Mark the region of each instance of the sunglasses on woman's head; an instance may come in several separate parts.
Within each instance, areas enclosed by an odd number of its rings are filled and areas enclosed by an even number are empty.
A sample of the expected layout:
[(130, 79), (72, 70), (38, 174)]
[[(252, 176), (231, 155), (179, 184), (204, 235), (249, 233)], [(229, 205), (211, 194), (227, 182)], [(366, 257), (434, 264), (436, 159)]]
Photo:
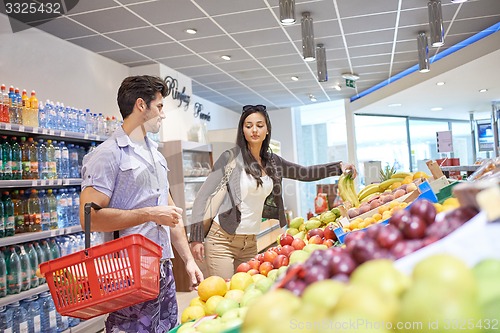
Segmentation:
[(254, 109), (252, 110), (261, 111), (266, 111), (266, 106), (264, 105), (244, 105), (242, 111), (244, 112), (248, 111)]

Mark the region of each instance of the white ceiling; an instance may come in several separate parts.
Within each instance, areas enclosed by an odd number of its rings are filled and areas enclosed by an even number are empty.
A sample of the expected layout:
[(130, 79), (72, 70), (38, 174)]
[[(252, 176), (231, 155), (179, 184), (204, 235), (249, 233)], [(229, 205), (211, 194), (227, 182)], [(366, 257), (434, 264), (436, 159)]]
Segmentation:
[[(36, 26), (41, 30), (131, 67), (154, 63), (160, 63), (193, 78), (193, 94), (238, 112), (244, 104), (264, 104), (273, 109), (310, 105), (309, 94), (313, 94), (319, 103), (347, 99), (417, 64), (416, 37), (419, 31), (429, 31), (427, 0), (296, 0), (296, 25), (280, 26), (278, 0), (80, 0), (77, 5), (60, 18)], [(428, 101), (429, 92), (437, 92), (434, 82), (440, 63), (448, 62), (449, 56), (431, 65), (431, 71), (425, 77), (434, 79), (422, 83), (424, 75), (415, 73), (353, 103), (352, 110), (359, 113), (387, 113), (385, 104), (398, 102), (404, 104), (396, 112), (420, 115), (432, 105), (467, 114), (471, 110), (484, 107), (493, 99), (500, 99), (498, 79), (499, 59), (497, 51), (489, 56), (482, 54), (481, 64), (469, 64), (442, 76), (446, 83), (443, 90), (453, 87), (452, 93), (441, 93)], [(448, 0), (442, 0), (445, 35), (445, 46), (430, 50), (431, 57), (500, 22), (500, 0), (473, 0), (457, 5)], [(303, 60), (300, 21), (303, 11), (310, 11), (314, 21), (315, 43), (323, 43), (327, 49), (328, 83), (319, 83), (316, 78), (316, 62), (308, 63)], [(478, 82), (474, 74), (481, 72), (496, 79), (488, 83), (489, 93), (480, 96), (472, 88), (471, 81)], [(340, 76), (346, 72), (358, 73), (357, 89), (343, 87), (340, 92), (331, 88), (335, 83), (345, 84)], [(376, 103), (374, 96), (386, 95), (388, 91), (395, 97)], [(185, 34), (186, 27), (198, 29), (197, 35)], [(231, 61), (221, 60), (220, 55), (231, 55)], [(301, 79), (295, 83), (289, 78), (295, 74)], [(454, 60), (455, 67), (463, 64)]]

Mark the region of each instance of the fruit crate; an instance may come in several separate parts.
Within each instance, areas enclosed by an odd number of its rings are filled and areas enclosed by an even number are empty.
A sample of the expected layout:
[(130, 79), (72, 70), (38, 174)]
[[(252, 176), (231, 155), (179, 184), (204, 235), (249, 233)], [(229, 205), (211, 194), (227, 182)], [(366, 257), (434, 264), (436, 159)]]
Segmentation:
[(437, 201), (437, 202), (442, 203), (447, 199), (451, 197), (452, 197), (452, 193), (453, 187), (459, 184), (459, 183), (463, 183), (463, 181), (455, 181), (442, 188), (439, 192), (436, 193)]

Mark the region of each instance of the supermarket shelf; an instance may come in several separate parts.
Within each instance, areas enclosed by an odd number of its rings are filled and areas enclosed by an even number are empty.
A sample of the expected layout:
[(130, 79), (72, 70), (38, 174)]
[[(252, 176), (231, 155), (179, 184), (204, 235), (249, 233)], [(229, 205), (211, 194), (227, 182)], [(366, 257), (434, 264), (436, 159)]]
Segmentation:
[(35, 288), (30, 289), (22, 292), (18, 294), (10, 295), (0, 298), (0, 306), (5, 306), (9, 304), (17, 301), (21, 301), (21, 300), (48, 290), (48, 286), (46, 283)]
[(185, 177), (184, 179), (185, 183), (202, 183), (206, 181), (207, 177)]
[(37, 179), (15, 180), (0, 180), (0, 188), (8, 188), (34, 187), (57, 186), (77, 186), (81, 185), (82, 179), (80, 178), (70, 178), (66, 179)]
[(441, 166), (441, 170), (444, 171), (456, 171), (473, 172), (477, 170), (480, 166), (481, 165), (468, 165), (470, 166), (464, 165), (460, 165), (462, 166)]
[(0, 238), (0, 246), (6, 246), (28, 242), (46, 238), (75, 233), (83, 231), (80, 226), (72, 226), (72, 227), (50, 230), (46, 231), (36, 232), (23, 233), (8, 237)]
[(93, 333), (98, 332), (104, 329), (105, 314), (104, 316), (100, 316), (90, 319), (89, 319), (81, 323), (74, 327), (72, 327), (62, 333)]
[(46, 138), (55, 138), (60, 139), (61, 137), (66, 138), (72, 139), (72, 141), (104, 141), (107, 137), (97, 135), (59, 130), (34, 127), (20, 125), (7, 123), (0, 123), (0, 132), (8, 134), (12, 134), (12, 132), (16, 132), (21, 134), (30, 135), (34, 134)]

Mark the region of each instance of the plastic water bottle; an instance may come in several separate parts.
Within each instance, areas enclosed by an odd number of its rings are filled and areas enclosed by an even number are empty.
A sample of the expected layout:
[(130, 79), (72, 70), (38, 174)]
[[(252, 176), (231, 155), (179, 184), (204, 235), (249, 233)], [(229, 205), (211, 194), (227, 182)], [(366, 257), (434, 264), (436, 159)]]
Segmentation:
[(57, 326), (56, 309), (49, 291), (45, 291), (40, 294), (39, 299), (41, 311), (41, 324), (43, 333), (57, 333)]
[(68, 205), (67, 196), (65, 192), (65, 189), (59, 189), (56, 196), (57, 200), (57, 210), (58, 224), (58, 228), (64, 228), (68, 227), (68, 223), (67, 208)]
[(4, 297), (7, 296), (7, 266), (5, 258), (3, 251), (0, 251), (0, 297)]
[[(45, 254), (40, 245), (39, 242), (33, 242), (33, 246), (36, 252), (38, 260), (39, 265), (40, 264), (48, 260), (45, 256)], [(44, 278), (39, 278), (39, 284), (42, 284), (46, 282)]]
[(38, 196), (37, 191), (36, 189), (32, 189), (31, 194), (28, 200), (27, 206), (30, 222), (29, 231), (32, 232), (37, 232), (42, 230), (41, 227), (41, 215), (40, 200)]
[(28, 256), (30, 264), (31, 269), (30, 276), (30, 288), (34, 288), (38, 286), (40, 283), (39, 279), (36, 274), (36, 271), (39, 264), (38, 257), (38, 256), (34, 247), (32, 243), (26, 243), (25, 245), (24, 243), (24, 248)]
[(52, 259), (56, 259), (61, 257), (61, 252), (58, 244), (57, 243), (55, 238), (51, 238), (49, 241), (49, 243)]
[(61, 169), (60, 173), (61, 177), (65, 179), (70, 178), (69, 163), (70, 165), (69, 158), (69, 151), (64, 141), (61, 141), (59, 145), (60, 150), (61, 154)]
[(62, 156), (60, 148), (60, 146), (57, 141), (53, 141), (52, 143), (54, 150), (55, 167), (56, 175), (55, 173), (55, 178), (62, 179)]
[(7, 136), (2, 136), (2, 158), (3, 166), (2, 171), (3, 169), (2, 175), (3, 175), (2, 179), (5, 180), (11, 180), (12, 178), (12, 159), (11, 146), (8, 141)]
[(17, 247), (16, 245), (16, 251), (19, 257), (21, 265), (21, 291), (25, 291), (29, 289), (30, 289), (31, 281), (31, 265), (28, 254), (26, 252), (23, 246), (18, 245)]
[(45, 106), (41, 100), (38, 105), (38, 121), (39, 127), (44, 128), (48, 128), (48, 117), (47, 110), (45, 107)]
[(5, 227), (5, 217), (3, 204), (0, 200), (0, 238), (2, 238), (6, 236)]
[(5, 306), (0, 306), (0, 332), (7, 333), (12, 333), (12, 311)]
[(18, 301), (11, 303), (6, 307), (12, 310), (13, 333), (23, 333), (28, 332), (28, 324), (27, 311), (22, 307), (21, 306), (19, 301)]
[(10, 196), (10, 192), (6, 191), (4, 192), (3, 193), (2, 200), (3, 212), (5, 232), (5, 236), (11, 236), (15, 234), (15, 225), (14, 206)]
[(10, 122), (9, 113), (9, 96), (7, 92), (6, 91), (6, 87), (3, 83), (0, 89), (0, 122), (8, 123)]
[(41, 223), (41, 230), (44, 231), (50, 230), (50, 216), (49, 201), (45, 190), (40, 190), (39, 189), (38, 194), (40, 201)]
[(50, 224), (49, 229), (53, 230), (58, 228), (58, 216), (57, 205), (58, 205), (56, 196), (54, 194), (52, 189), (48, 189), (47, 191), (47, 195), (48, 205), (50, 216)]
[(25, 227), (24, 219), (25, 207), (23, 199), (20, 195), (20, 191), (18, 190), (14, 190), (13, 192), (12, 190), (11, 200), (13, 204), (14, 216), (15, 234), (23, 233), (26, 232)]
[(21, 148), (18, 143), (17, 141), (17, 137), (11, 137), (11, 159), (12, 179), (14, 180), (18, 180), (22, 179), (22, 163)]
[(80, 217), (79, 219), (80, 213), (80, 198), (79, 200), (80, 194), (75, 187), (70, 189), (70, 194), (72, 198), (72, 202), (73, 206), (72, 208), (73, 214), (72, 212), (73, 218), (73, 225), (80, 225)]
[(69, 160), (69, 177), (72, 178), (79, 178), (78, 167), (78, 152), (76, 149), (74, 144), (68, 144)]
[(40, 180), (41, 179), (49, 179), (49, 168), (47, 158), (47, 148), (45, 144), (44, 143), (43, 139), (39, 139), (38, 142), (38, 163), (39, 169), (38, 171)]
[(46, 150), (47, 154), (48, 174), (48, 179), (56, 179), (57, 177), (57, 164), (55, 154), (55, 147), (52, 141), (53, 140), (47, 140), (47, 148)]
[(18, 255), (15, 250), (14, 246), (11, 246), (5, 255), (6, 259), (7, 273), (8, 271), (7, 278), (7, 290), (8, 294), (16, 294), (20, 293), (22, 285), (21, 270), (21, 264), (20, 259)]
[(66, 197), (66, 211), (67, 223), (67, 227), (72, 226), (74, 225), (73, 208), (73, 198), (71, 194), (70, 189), (64, 189), (64, 193)]
[(38, 299), (40, 298), (36, 295), (32, 296), (21, 301), (21, 305), (23, 306), (27, 313), (28, 323), (28, 333), (38, 333), (42, 331), (41, 322), (41, 310), (40, 305)]

